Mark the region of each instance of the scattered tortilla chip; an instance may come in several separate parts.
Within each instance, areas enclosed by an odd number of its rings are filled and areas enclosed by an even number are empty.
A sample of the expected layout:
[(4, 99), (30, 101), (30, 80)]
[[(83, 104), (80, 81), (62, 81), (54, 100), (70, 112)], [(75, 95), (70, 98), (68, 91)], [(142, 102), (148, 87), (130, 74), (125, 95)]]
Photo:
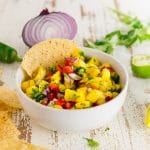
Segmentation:
[(12, 90), (5, 86), (0, 86), (0, 101), (11, 107), (21, 109), (22, 108), (20, 102), (19, 101), (19, 97), (18, 97), (16, 92), (13, 90)]
[(27, 51), (23, 59), (22, 64), (22, 68), (26, 71), (29, 76), (33, 76), (31, 75), (36, 71), (39, 66), (42, 66), (46, 68), (52, 65), (60, 64), (64, 62), (65, 58), (70, 56), (72, 51), (77, 47), (75, 43), (73, 41), (65, 39), (51, 39), (41, 42), (40, 43), (35, 45)]
[(15, 139), (12, 138), (10, 139), (0, 141), (0, 150), (49, 150), (46, 148), (38, 146), (28, 143), (23, 140), (21, 140), (17, 139), (19, 140)]
[(5, 120), (6, 122), (9, 118), (8, 112), (6, 111), (0, 111), (0, 123), (5, 123)]
[(7, 111), (11, 113), (11, 112), (15, 112), (17, 109), (14, 108), (9, 106), (4, 103), (0, 101), (0, 111)]
[(8, 113), (5, 111), (0, 111), (0, 141), (3, 140), (10, 138), (15, 138), (17, 139), (20, 133), (13, 122), (11, 120), (9, 117)]

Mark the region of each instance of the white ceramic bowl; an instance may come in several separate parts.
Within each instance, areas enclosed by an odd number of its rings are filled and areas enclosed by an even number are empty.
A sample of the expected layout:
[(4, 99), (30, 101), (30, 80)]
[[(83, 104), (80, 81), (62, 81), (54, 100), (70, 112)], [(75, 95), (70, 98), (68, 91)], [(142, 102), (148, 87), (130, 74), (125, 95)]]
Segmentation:
[(24, 78), (24, 75), (22, 70), (20, 67), (17, 71), (16, 77), (17, 87), (17, 91), (20, 98), (21, 103), (26, 113), (39, 124), (51, 130), (70, 132), (88, 130), (97, 128), (107, 123), (112, 120), (119, 111), (121, 108), (125, 100), (127, 92), (128, 82), (128, 77), (127, 73), (121, 63), (119, 62), (111, 56), (97, 50), (93, 49), (86, 48), (82, 48), (86, 55), (91, 56), (95, 56), (100, 59), (101, 62), (109, 62), (120, 76), (121, 82), (123, 88), (120, 94), (112, 100), (106, 103), (99, 106), (94, 107), (85, 109), (73, 110), (58, 109), (47, 107), (36, 102), (30, 99), (21, 89), (21, 82)]

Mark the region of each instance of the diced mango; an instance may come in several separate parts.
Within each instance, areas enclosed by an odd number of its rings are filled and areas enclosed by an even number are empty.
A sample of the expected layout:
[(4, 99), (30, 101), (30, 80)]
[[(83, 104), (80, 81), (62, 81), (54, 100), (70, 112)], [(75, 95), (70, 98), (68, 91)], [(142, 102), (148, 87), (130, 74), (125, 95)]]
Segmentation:
[(39, 84), (39, 92), (43, 92), (43, 91), (46, 87), (48, 84), (48, 82), (44, 80), (41, 80)]
[(65, 88), (66, 89), (64, 84), (59, 84), (59, 88), (60, 92), (65, 92)]
[(36, 81), (44, 79), (45, 75), (46, 77), (46, 69), (42, 66), (40, 66), (37, 71), (37, 73), (34, 78), (35, 82)]
[(53, 105), (54, 108), (60, 109), (64, 108), (60, 105), (55, 105), (57, 104)]
[(99, 66), (100, 64), (100, 63), (99, 59), (93, 56), (94, 57), (91, 57), (89, 61), (86, 63), (89, 65), (94, 65)]
[(28, 81), (24, 81), (21, 83), (21, 87), (23, 91), (26, 91), (27, 88), (31, 86), (34, 86), (35, 85), (35, 81), (33, 80), (26, 80)]
[(86, 100), (92, 102), (90, 103), (94, 103), (98, 100), (102, 100), (105, 99), (104, 93), (102, 91), (98, 90), (92, 90), (87, 94), (86, 99)]
[(86, 71), (88, 75), (88, 76), (93, 77), (99, 76), (98, 75), (100, 72), (99, 68), (96, 66), (95, 65), (87, 67), (87, 71)]
[(83, 102), (78, 102), (75, 104), (75, 108), (79, 109), (83, 108), (87, 108), (91, 106), (91, 105), (90, 101), (81, 101)]
[(72, 53), (72, 57), (74, 57), (79, 58), (83, 60), (84, 59), (84, 55), (83, 51), (79, 48), (75, 48), (77, 49), (74, 49)]
[(34, 92), (34, 91), (38, 91), (39, 90), (38, 87), (34, 86), (32, 86), (26, 89), (26, 94), (31, 97)]
[(52, 75), (51, 80), (52, 84), (53, 83), (59, 84), (61, 79), (61, 75), (59, 71), (56, 72), (56, 73)]
[(99, 84), (99, 88), (100, 90), (105, 92), (112, 89), (112, 84), (111, 80), (105, 81), (107, 80), (101, 80), (101, 82)]
[(85, 95), (87, 94), (87, 87), (81, 87), (77, 89), (77, 93), (81, 93)]
[(102, 99), (99, 99), (95, 102), (99, 105), (104, 104), (105, 103), (105, 99), (103, 97)]
[(73, 90), (67, 89), (65, 91), (65, 96), (64, 97), (66, 101), (75, 101), (75, 100), (77, 97), (77, 92)]
[(99, 89), (101, 81), (102, 81), (102, 78), (100, 77), (96, 77), (92, 79), (87, 81), (86, 85), (89, 87), (96, 88), (94, 89)]
[(86, 68), (86, 64), (83, 60), (79, 59), (77, 59), (73, 64), (73, 66), (80, 68), (80, 67), (85, 68)]
[(104, 68), (101, 73), (102, 75), (102, 79), (108, 81), (106, 80), (110, 80), (111, 74), (110, 76), (110, 71), (106, 68)]

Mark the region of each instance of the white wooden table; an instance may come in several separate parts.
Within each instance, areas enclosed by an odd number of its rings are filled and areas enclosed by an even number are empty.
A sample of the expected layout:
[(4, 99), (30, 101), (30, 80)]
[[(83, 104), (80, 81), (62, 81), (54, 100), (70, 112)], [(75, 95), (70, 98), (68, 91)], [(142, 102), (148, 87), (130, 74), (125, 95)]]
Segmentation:
[[(31, 120), (28, 116), (23, 113), (19, 113), (13, 114), (13, 120), (15, 121), (18, 128), (21, 132), (20, 138), (21, 138), (38, 145), (45, 146), (52, 150), (89, 150), (86, 141), (82, 138), (89, 137), (96, 139), (100, 144), (100, 150), (150, 150), (150, 130), (145, 127), (143, 123), (143, 119), (147, 103), (150, 102), (150, 79), (138, 79), (132, 76), (130, 68), (130, 56), (139, 53), (150, 53), (150, 42), (146, 42), (140, 45), (135, 45), (131, 52), (124, 47), (117, 47), (113, 55), (125, 65), (128, 71), (130, 79), (128, 93), (125, 103), (121, 110), (113, 121), (98, 129), (84, 133), (66, 134), (47, 130), (39, 126)], [(51, 11), (63, 11), (68, 13), (76, 19), (78, 26), (78, 33), (75, 40), (82, 46), (84, 39), (94, 39), (102, 37), (108, 32), (120, 27), (119, 23), (112, 13), (108, 10), (108, 6), (116, 9), (136, 15), (144, 21), (150, 19), (150, 1), (148, 0), (102, 0), (0, 0), (0, 41), (4, 42), (16, 48), (21, 56), (28, 49), (23, 42), (21, 36), (21, 32), (24, 25), (29, 19), (39, 14), (43, 8), (47, 8)], [(14, 89), (15, 89), (15, 76), (16, 70), (19, 65), (18, 63), (7, 65), (0, 63), (0, 70), (3, 69), (3, 73), (0, 77), (0, 80), (4, 80), (5, 84)], [(108, 126), (110, 131), (104, 131)]]

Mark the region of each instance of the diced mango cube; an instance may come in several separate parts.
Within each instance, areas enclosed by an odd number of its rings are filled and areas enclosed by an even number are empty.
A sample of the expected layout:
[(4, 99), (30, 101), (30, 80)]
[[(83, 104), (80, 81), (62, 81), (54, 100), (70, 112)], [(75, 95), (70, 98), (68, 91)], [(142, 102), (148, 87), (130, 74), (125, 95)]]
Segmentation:
[(38, 87), (34, 86), (32, 86), (26, 89), (26, 94), (31, 97), (33, 93), (38, 91), (39, 90)]
[(24, 92), (28, 87), (33, 86), (35, 85), (35, 81), (33, 80), (26, 80), (28, 81), (24, 81), (21, 83), (21, 87)]
[(77, 92), (73, 90), (67, 89), (65, 91), (65, 96), (64, 97), (66, 101), (75, 101), (75, 100), (77, 97)]
[(36, 81), (44, 79), (45, 75), (46, 77), (46, 69), (42, 66), (40, 66), (37, 71), (37, 73), (34, 78), (35, 82)]
[(103, 92), (99, 90), (92, 90), (87, 94), (86, 99), (86, 100), (92, 102), (90, 103), (95, 103), (96, 101), (105, 99), (105, 96)]
[(75, 106), (77, 109), (86, 108), (90, 107), (91, 105), (90, 101), (83, 101), (81, 102), (77, 102), (75, 105)]
[(86, 63), (89, 65), (94, 65), (99, 66), (100, 64), (100, 63), (99, 59), (93, 56), (94, 57), (91, 57), (89, 61)]

